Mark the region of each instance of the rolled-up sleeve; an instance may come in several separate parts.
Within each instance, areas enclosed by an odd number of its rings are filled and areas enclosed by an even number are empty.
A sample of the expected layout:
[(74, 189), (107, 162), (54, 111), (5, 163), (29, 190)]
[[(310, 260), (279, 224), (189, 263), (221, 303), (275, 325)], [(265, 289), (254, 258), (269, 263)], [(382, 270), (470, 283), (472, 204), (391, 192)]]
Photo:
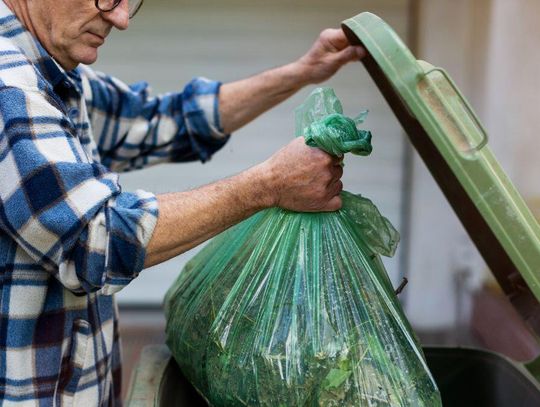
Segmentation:
[(113, 170), (120, 171), (135, 169), (162, 162), (175, 162), (199, 160), (205, 162), (228, 141), (230, 135), (224, 134), (220, 123), (219, 106), (219, 94), (221, 83), (204, 78), (195, 78), (185, 86), (182, 92), (168, 93), (151, 97), (147, 83), (141, 82), (129, 86), (113, 77), (93, 71), (87, 67), (82, 67), (81, 72), (84, 92), (97, 145), (104, 164)]
[(79, 295), (100, 290), (104, 295), (116, 292), (136, 277), (143, 268), (147, 246), (157, 221), (158, 209), (155, 196), (148, 192), (138, 191), (132, 193), (122, 192), (118, 180), (118, 175), (99, 162), (81, 158), (79, 140), (60, 110), (51, 104), (45, 94), (38, 91), (6, 87), (0, 90), (0, 116), (2, 129), (0, 147), (0, 229), (17, 243), (20, 260), (24, 256), (53, 275), (68, 289)]

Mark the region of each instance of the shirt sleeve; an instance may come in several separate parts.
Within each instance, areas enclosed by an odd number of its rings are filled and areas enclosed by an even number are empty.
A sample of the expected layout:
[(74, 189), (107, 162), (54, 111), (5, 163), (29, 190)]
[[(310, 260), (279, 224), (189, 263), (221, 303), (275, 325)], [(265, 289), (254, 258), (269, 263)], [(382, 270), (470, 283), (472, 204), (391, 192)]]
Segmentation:
[(113, 170), (120, 171), (135, 169), (162, 162), (175, 162), (199, 160), (205, 162), (228, 141), (229, 135), (224, 134), (220, 124), (219, 109), (219, 92), (221, 83), (203, 78), (195, 78), (180, 92), (150, 97), (148, 83), (142, 82), (129, 86), (115, 78), (95, 71), (87, 67), (80, 67), (83, 86), (96, 143), (104, 164)]
[(157, 221), (158, 209), (155, 195), (141, 191), (130, 193), (122, 192), (118, 182), (118, 175), (99, 163), (83, 159), (77, 152), (81, 150), (75, 130), (43, 91), (4, 86), (0, 91), (0, 127), (1, 131), (0, 154), (0, 232), (9, 235), (17, 245), (35, 264), (51, 273), (68, 289), (77, 294), (83, 294), (100, 290), (105, 294), (116, 292), (137, 276), (143, 268), (147, 246)]

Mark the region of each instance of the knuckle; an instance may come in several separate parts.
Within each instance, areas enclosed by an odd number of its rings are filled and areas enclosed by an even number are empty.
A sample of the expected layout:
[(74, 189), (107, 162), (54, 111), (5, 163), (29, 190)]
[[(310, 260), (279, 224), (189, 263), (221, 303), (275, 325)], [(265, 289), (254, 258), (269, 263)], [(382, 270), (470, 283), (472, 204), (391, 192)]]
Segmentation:
[(331, 39), (336, 36), (336, 32), (340, 31), (337, 29), (331, 28), (327, 28), (323, 30), (322, 30), (320, 34), (320, 37), (324, 39)]
[(336, 179), (340, 179), (343, 175), (343, 168), (340, 166), (335, 166), (334, 173)]
[(296, 137), (292, 142), (291, 140), (290, 144), (296, 144), (294, 143), (301, 145), (306, 145), (305, 142), (305, 140), (303, 136), (298, 136), (300, 137)]
[(324, 155), (322, 159), (321, 158), (321, 163), (326, 166), (332, 166), (333, 164), (333, 158), (329, 155), (325, 153), (324, 154)]
[(324, 172), (320, 177), (320, 181), (325, 185), (329, 183), (333, 180), (333, 177), (331, 173), (329, 172)]
[(333, 30), (331, 28), (327, 28), (323, 30), (322, 30), (319, 36), (322, 38), (326, 38), (332, 35), (333, 34)]

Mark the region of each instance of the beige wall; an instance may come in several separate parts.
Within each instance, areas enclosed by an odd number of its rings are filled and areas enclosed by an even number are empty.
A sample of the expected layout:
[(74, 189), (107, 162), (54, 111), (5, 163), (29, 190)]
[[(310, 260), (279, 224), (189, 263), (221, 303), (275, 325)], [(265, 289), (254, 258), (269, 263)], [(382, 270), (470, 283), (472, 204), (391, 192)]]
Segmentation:
[[(117, 33), (102, 51), (97, 67), (129, 81), (148, 79), (156, 92), (178, 88), (193, 76), (201, 74), (226, 80), (232, 80), (290, 60), (303, 52), (320, 29), (365, 10), (373, 11), (389, 22), (403, 38), (407, 36), (407, 0), (278, 0), (273, 2), (240, 0), (212, 1), (160, 0), (146, 3), (127, 33)], [(419, 57), (446, 68), (470, 101), (489, 132), (490, 145), (518, 187), (529, 201), (540, 200), (540, 161), (536, 156), (540, 142), (537, 133), (540, 128), (540, 46), (540, 0), (419, 0)], [(467, 270), (471, 273), (470, 288), (478, 285), (485, 269), (456, 218), (421, 161), (415, 156), (413, 166), (411, 254), (409, 267), (411, 283), (403, 294), (407, 299), (407, 313), (415, 325), (430, 329), (451, 327), (458, 317), (455, 285), (457, 271)], [(349, 66), (330, 83), (343, 99), (348, 113), (353, 114), (360, 108), (369, 107), (371, 111), (367, 125), (375, 132), (375, 152), (369, 160), (353, 160), (346, 165), (346, 188), (373, 197), (381, 209), (399, 228), (402, 139), (401, 129), (368, 76), (359, 67)], [(195, 164), (179, 167), (166, 166), (124, 177), (127, 189), (142, 187), (157, 192), (189, 188), (238, 171), (262, 159), (289, 139), (294, 127), (291, 112), (307, 93), (304, 92), (236, 134), (232, 143), (205, 167)], [(144, 272), (120, 297), (125, 301), (160, 302), (165, 290), (188, 258), (189, 254)], [(397, 260), (387, 263), (393, 277), (398, 273)]]
[(517, 187), (528, 201), (540, 199), (540, 23), (540, 0), (494, 0), (488, 62), (489, 68), (486, 77), (486, 115), (485, 120), (491, 136), (493, 147), (498, 157), (508, 168), (510, 175)]
[[(540, 46), (540, 2), (535, 0), (420, 0), (419, 56), (446, 69), (469, 100), (488, 131), (489, 145), (520, 192), (535, 210), (540, 214)], [(469, 303), (465, 299), (459, 306), (456, 290), (456, 276), (463, 270), (469, 273), (468, 289), (473, 290), (487, 275), (487, 270), (455, 216), (420, 160), (415, 156), (414, 173), (411, 255), (410, 269), (412, 273), (408, 312), (413, 323), (424, 328), (447, 328), (456, 324), (456, 309), (467, 309)]]
[[(116, 32), (100, 53), (100, 58), (96, 67), (129, 82), (147, 79), (155, 93), (180, 88), (195, 75), (202, 75), (224, 81), (236, 80), (293, 60), (306, 51), (323, 28), (339, 25), (341, 21), (366, 10), (373, 11), (388, 21), (401, 36), (405, 37), (407, 28), (407, 0), (281, 0), (273, 1), (251, 0), (156, 0), (146, 2), (127, 32)], [(348, 66), (325, 85), (333, 87), (342, 101), (346, 114), (355, 115), (365, 107), (371, 111), (364, 126), (373, 132), (374, 153), (368, 158), (347, 157), (344, 179), (345, 189), (372, 198), (383, 213), (400, 229), (403, 136), (401, 128), (374, 84), (359, 62)], [(292, 139), (294, 132), (294, 110), (314, 87), (309, 87), (234, 134), (229, 144), (206, 164), (162, 165), (143, 171), (122, 175), (122, 186), (127, 190), (141, 188), (157, 193), (193, 188), (238, 172), (265, 159), (273, 152)], [(120, 300), (126, 302), (160, 303), (166, 290), (197, 249), (145, 271), (118, 296)], [(399, 252), (393, 259), (385, 259), (388, 270), (393, 278), (398, 275)]]
[[(485, 268), (480, 258), (454, 213), (416, 152), (413, 161), (412, 201), (410, 254), (409, 258), (410, 284), (406, 303), (408, 315), (415, 326), (427, 330), (447, 329), (458, 324), (466, 324), (470, 305), (469, 291), (479, 284)], [(484, 109), (484, 84), (486, 52), (490, 15), (490, 0), (424, 0), (419, 2), (418, 29), (418, 57), (447, 70), (482, 119)], [(467, 281), (459, 280), (465, 276)]]

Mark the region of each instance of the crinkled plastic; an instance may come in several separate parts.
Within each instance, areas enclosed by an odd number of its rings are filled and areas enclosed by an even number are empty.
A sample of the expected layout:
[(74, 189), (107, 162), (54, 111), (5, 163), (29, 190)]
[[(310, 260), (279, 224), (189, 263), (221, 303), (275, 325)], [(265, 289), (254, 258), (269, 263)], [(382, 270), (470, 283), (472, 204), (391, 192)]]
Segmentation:
[(358, 155), (368, 155), (372, 152), (371, 137), (371, 132), (357, 129), (357, 124), (363, 123), (367, 115), (367, 110), (362, 112), (354, 120), (343, 115), (343, 111), (341, 103), (331, 88), (316, 88), (303, 104), (295, 110), (297, 127), (296, 136), (304, 136), (307, 145), (318, 147), (333, 155), (339, 156), (349, 152)]
[(263, 211), (218, 236), (190, 261), (166, 295), (167, 343), (185, 375), (212, 406), (266, 406), (270, 407), (361, 406), (441, 406), (440, 396), (412, 330), (401, 309), (379, 255), (393, 255), (400, 236), (387, 219), (382, 216), (369, 199), (343, 191), (343, 209), (330, 213), (297, 213), (275, 208)]

